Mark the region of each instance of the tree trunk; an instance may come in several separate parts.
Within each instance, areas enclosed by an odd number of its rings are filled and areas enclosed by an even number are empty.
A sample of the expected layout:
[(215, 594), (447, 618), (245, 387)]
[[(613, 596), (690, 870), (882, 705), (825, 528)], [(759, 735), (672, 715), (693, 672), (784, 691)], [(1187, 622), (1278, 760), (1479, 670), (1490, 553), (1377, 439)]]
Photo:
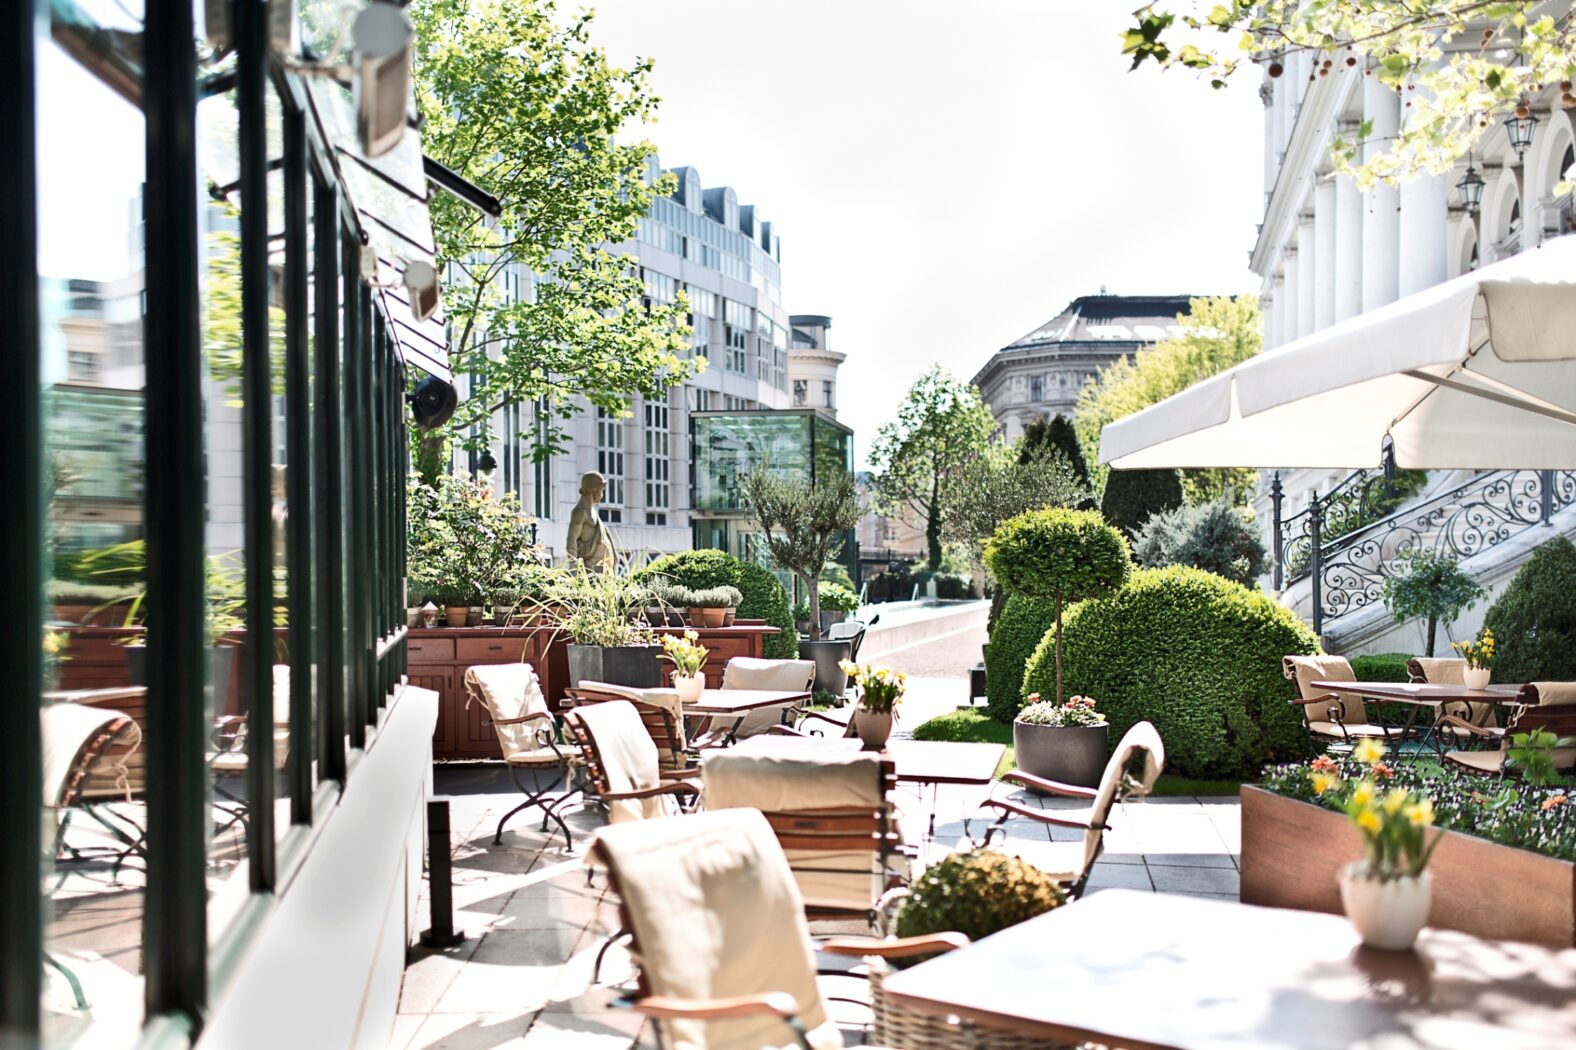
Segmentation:
[(818, 641), (821, 637), (821, 625), (818, 581), (821, 574), (817, 573), (814, 577), (807, 576), (803, 577), (808, 592), (807, 597), (810, 613), (809, 632), (811, 641)]
[(1426, 635), (1426, 656), (1432, 658), (1435, 652), (1436, 628), (1436, 617), (1431, 615), (1427, 618)]
[(1064, 703), (1063, 676), (1062, 623), (1062, 602), (1059, 596), (1056, 600), (1055, 643), (1056, 694), (1058, 706)]
[(940, 571), (942, 559), (941, 524), (940, 511), (933, 506), (927, 519), (926, 535), (928, 548), (929, 566), (932, 571)]

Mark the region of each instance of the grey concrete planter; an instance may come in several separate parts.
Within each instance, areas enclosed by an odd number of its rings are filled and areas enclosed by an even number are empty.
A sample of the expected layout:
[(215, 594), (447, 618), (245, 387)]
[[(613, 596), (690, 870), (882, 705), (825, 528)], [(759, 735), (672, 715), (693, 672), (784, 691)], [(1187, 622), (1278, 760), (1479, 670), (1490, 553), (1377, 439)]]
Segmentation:
[(1064, 727), (1030, 724), (1014, 721), (1013, 732), (1016, 764), (1018, 768), (1033, 775), (1077, 786), (1094, 787), (1098, 785), (1107, 760), (1109, 725)]
[(567, 648), (570, 688), (578, 687), (582, 680), (597, 681), (636, 688), (656, 688), (662, 685), (659, 657), (661, 646), (627, 646), (611, 647), (571, 644)]
[(847, 675), (838, 665), (839, 661), (850, 659), (851, 643), (845, 640), (829, 640), (809, 641), (801, 639), (799, 643), (799, 658), (813, 660), (816, 665), (816, 675), (813, 688), (840, 696), (847, 691)]

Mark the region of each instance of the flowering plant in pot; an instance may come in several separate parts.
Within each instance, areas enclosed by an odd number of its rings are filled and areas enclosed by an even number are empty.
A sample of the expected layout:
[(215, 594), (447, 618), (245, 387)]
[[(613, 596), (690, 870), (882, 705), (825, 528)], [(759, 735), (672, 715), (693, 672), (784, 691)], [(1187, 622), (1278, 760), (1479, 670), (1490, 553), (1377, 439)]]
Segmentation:
[(895, 718), (895, 709), (906, 690), (906, 677), (900, 672), (887, 668), (854, 663), (844, 660), (838, 664), (860, 690), (860, 698), (853, 717), (856, 730), (867, 749), (878, 750), (884, 746), (891, 732)]
[(1027, 696), (1027, 704), (1016, 716), (1013, 727), (1015, 759), (1019, 768), (1035, 776), (1068, 784), (1091, 787), (1099, 784), (1107, 760), (1109, 724), (1105, 715), (1098, 711), (1094, 700), (1085, 696), (1073, 696), (1064, 703), (1041, 701), (1038, 692)]
[(681, 635), (665, 635), (661, 637), (664, 658), (673, 665), (672, 682), (683, 703), (694, 703), (698, 701), (704, 686), (704, 677), (701, 673), (710, 650), (698, 643), (698, 634), (693, 630), (687, 630)]
[(1340, 873), (1341, 896), (1346, 913), (1366, 946), (1388, 950), (1410, 950), (1427, 919), (1431, 900), (1431, 878), (1425, 867), (1443, 834), (1427, 835), (1435, 817), (1432, 799), (1413, 789), (1384, 786), (1394, 771), (1382, 761), (1387, 750), (1380, 741), (1368, 737), (1357, 745), (1352, 756), (1366, 767), (1358, 778), (1342, 778), (1338, 764), (1325, 755), (1310, 766), (1310, 784), (1318, 796), (1334, 792), (1339, 806), (1360, 831), (1367, 858), (1347, 864)]
[(1474, 640), (1452, 643), (1451, 648), (1465, 659), (1467, 666), (1463, 675), (1463, 683), (1470, 689), (1481, 690), (1488, 686), (1495, 657), (1495, 642), (1492, 630), (1485, 627)]

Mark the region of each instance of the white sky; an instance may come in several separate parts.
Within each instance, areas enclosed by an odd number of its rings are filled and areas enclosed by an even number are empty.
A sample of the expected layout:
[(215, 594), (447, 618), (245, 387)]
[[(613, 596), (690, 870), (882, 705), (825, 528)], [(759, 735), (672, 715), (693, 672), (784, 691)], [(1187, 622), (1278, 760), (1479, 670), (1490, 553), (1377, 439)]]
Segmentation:
[(783, 235), (784, 302), (789, 312), (830, 314), (834, 348), (849, 354), (840, 378), (840, 417), (854, 428), (861, 467), (877, 426), (892, 416), (909, 382), (936, 360), (969, 379), (993, 352), (1056, 314), (1071, 298), (1107, 287), (1111, 293), (1233, 293), (1257, 290), (1246, 260), (1262, 210), (1262, 113), (1255, 76), (1218, 93), (1185, 71), (1128, 73), (1119, 38), (1135, 0), (791, 0), (599, 0), (592, 37), (618, 62), (654, 57), (653, 86), (662, 100), (659, 123), (646, 130), (667, 166), (694, 165), (706, 186), (730, 185)]

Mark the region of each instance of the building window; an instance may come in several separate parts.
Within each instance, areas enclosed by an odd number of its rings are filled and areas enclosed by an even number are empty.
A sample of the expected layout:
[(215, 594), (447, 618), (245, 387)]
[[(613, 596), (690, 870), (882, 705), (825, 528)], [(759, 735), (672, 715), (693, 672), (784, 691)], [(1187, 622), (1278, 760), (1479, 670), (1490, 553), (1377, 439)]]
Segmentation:
[(695, 396), (692, 411), (706, 411), (710, 410), (711, 404), (711, 391), (699, 388), (692, 390)]
[(669, 407), (665, 403), (647, 402), (644, 406), (644, 457), (646, 525), (667, 525), (667, 512), (671, 504)]
[(1044, 380), (1042, 376), (1034, 376), (1029, 379), (1029, 401), (1033, 403), (1044, 401)]
[(624, 453), (622, 421), (600, 406), (597, 410), (597, 454), (598, 470), (604, 477), (606, 484), (603, 502), (599, 510), (603, 521), (616, 523), (622, 521), (622, 506), (624, 502)]
[(95, 383), (99, 381), (99, 355), (89, 351), (69, 351), (68, 356), (68, 381), (82, 383)]
[(828, 380), (823, 380), (822, 384), (823, 402), (824, 407), (831, 408), (835, 407), (834, 392), (834, 386), (832, 381)]
[(504, 406), (502, 413), (504, 454), (501, 465), (503, 476), (503, 492), (519, 495), (521, 491), (521, 473), (520, 466), (522, 457), (521, 434), (521, 405), (517, 402), (512, 402)]
[(808, 399), (808, 381), (804, 379), (795, 379), (793, 382), (793, 405), (796, 407), (806, 407)]

